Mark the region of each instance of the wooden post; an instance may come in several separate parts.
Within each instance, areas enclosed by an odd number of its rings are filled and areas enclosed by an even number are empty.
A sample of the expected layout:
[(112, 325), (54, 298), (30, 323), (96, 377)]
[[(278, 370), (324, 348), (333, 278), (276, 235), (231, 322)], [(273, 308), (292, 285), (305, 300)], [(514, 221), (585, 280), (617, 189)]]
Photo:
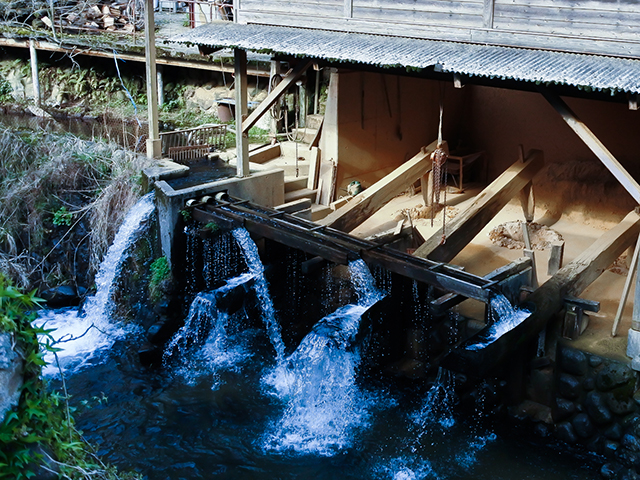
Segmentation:
[[(616, 336), (618, 327), (630, 289), (632, 279), (634, 274), (637, 270), (637, 264), (640, 251), (640, 235), (636, 244), (627, 276), (616, 315), (614, 319), (612, 330), (612, 336)], [(639, 294), (638, 289), (638, 282), (636, 279), (636, 289), (634, 299), (634, 307), (632, 320), (633, 324), (638, 325), (638, 319), (640, 315), (637, 314), (636, 309)], [(640, 331), (640, 328), (633, 328)]]
[(421, 191), (425, 207), (428, 207), (432, 205), (433, 193), (433, 171), (431, 170), (424, 175), (422, 175), (420, 179), (421, 183)]
[(529, 233), (528, 224), (525, 222), (521, 222), (521, 225), (524, 242), (525, 243), (524, 256), (525, 256), (531, 259), (532, 270), (531, 281), (531, 286), (534, 288), (538, 288), (539, 284), (538, 285), (537, 272), (535, 258), (535, 253), (532, 246)]
[(35, 39), (29, 39), (30, 60), (32, 77), (33, 88), (34, 94), (34, 100), (37, 107), (40, 107), (41, 103), (40, 89), (39, 78), (39, 74), (37, 52), (35, 46)]
[(484, 0), (484, 4), (483, 17), (484, 27), (488, 29), (493, 29), (494, 17), (495, 4), (495, 0)]
[(247, 74), (247, 58), (246, 51), (237, 48), (234, 49), (235, 71), (235, 106), (236, 128), (237, 173), (237, 177), (246, 177), (250, 175), (249, 164), (248, 139), (248, 128), (245, 132), (244, 124), (248, 111)]
[(153, 0), (145, 0), (145, 42), (146, 64), (146, 88), (148, 108), (148, 117), (149, 129), (148, 138), (146, 143), (147, 149), (147, 156), (150, 158), (159, 158), (161, 155), (161, 141), (159, 135), (157, 78), (156, 64), (155, 26), (154, 15)]
[(548, 275), (552, 276), (553, 275), (562, 268), (565, 241), (557, 241), (551, 243), (551, 251), (548, 263)]
[(352, 18), (353, 16), (353, 0), (344, 0), (344, 17), (347, 18)]

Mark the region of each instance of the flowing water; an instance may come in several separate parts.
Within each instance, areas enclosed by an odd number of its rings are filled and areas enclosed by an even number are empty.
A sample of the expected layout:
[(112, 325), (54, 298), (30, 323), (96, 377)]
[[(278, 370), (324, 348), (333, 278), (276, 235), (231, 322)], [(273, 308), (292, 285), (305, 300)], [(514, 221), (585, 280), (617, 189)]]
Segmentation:
[[(455, 380), (451, 372), (441, 371), (434, 384), (401, 389), (383, 378), (366, 380), (359, 375), (359, 365), (367, 343), (362, 341), (362, 316), (385, 295), (361, 260), (349, 265), (353, 300), (320, 319), (292, 353), (287, 355), (265, 273), (255, 245), (243, 229), (233, 232), (247, 264), (247, 271), (226, 281), (221, 287), (194, 292), (184, 328), (168, 344), (164, 367), (153, 371), (141, 367), (134, 350), (141, 332), (128, 330), (127, 335), (108, 336), (109, 354), (103, 348), (94, 353), (97, 358), (80, 369), (66, 369), (66, 385), (79, 409), (75, 418), (85, 437), (98, 446), (98, 455), (121, 468), (140, 472), (148, 480), (215, 479), (499, 479), (598, 479), (590, 461), (565, 455), (560, 449), (543, 448), (507, 431), (497, 434), (492, 427), (480, 426), (476, 420), (456, 414)], [(256, 296), (261, 322), (251, 322), (245, 309), (229, 314), (221, 305), (221, 297), (238, 287)], [(115, 320), (105, 320), (104, 331), (121, 331)], [(108, 318), (109, 293), (102, 310)], [(107, 402), (93, 403), (92, 398), (106, 396)], [(382, 286), (390, 289), (389, 279), (382, 275)], [(74, 357), (74, 353), (60, 353), (63, 358)], [(76, 314), (71, 323), (82, 317)]]
[[(61, 368), (78, 368), (111, 347), (115, 341), (130, 333), (131, 328), (125, 328), (111, 320), (112, 306), (111, 300), (116, 280), (119, 275), (128, 251), (145, 227), (145, 223), (155, 210), (154, 195), (151, 193), (144, 196), (127, 214), (95, 277), (96, 293), (87, 299), (82, 309), (48, 310), (42, 310), (37, 323), (55, 331), (51, 334), (63, 349), (57, 356)], [(54, 374), (58, 368), (53, 354), (48, 353), (45, 359), (48, 363), (45, 374)]]
[(491, 297), (490, 302), (492, 319), (492, 324), (484, 334), (482, 341), (467, 346), (467, 350), (478, 350), (497, 339), (523, 322), (531, 313), (529, 310), (514, 307), (504, 295), (500, 294), (496, 294)]

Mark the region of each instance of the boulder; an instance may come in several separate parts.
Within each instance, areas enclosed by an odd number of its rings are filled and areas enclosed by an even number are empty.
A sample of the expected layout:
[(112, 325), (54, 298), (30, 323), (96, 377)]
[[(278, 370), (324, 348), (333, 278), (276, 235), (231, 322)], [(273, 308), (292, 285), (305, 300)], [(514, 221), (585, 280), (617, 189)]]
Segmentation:
[(572, 421), (572, 423), (574, 430), (580, 437), (584, 438), (588, 438), (592, 436), (594, 432), (594, 428), (592, 423), (588, 416), (584, 413), (579, 413), (581, 414), (576, 415)]
[(598, 392), (592, 391), (587, 394), (585, 401), (585, 405), (587, 412), (592, 420), (597, 425), (607, 425), (611, 423), (612, 419), (612, 415), (607, 406), (604, 396)]
[(561, 396), (568, 399), (575, 399), (579, 397), (581, 390), (581, 381), (572, 375), (566, 374), (561, 374), (558, 379), (557, 389)]
[(626, 365), (615, 363), (611, 363), (600, 370), (596, 380), (596, 385), (599, 390), (604, 391), (611, 390), (616, 387), (628, 383), (633, 377), (633, 371)]
[(565, 347), (561, 349), (559, 361), (559, 366), (566, 372), (575, 375), (583, 375), (587, 373), (588, 367), (588, 363), (586, 355), (581, 351)]
[(72, 306), (77, 306), (80, 302), (79, 292), (73, 286), (62, 285), (43, 291), (40, 296), (45, 300), (46, 300), (49, 307), (56, 308)]

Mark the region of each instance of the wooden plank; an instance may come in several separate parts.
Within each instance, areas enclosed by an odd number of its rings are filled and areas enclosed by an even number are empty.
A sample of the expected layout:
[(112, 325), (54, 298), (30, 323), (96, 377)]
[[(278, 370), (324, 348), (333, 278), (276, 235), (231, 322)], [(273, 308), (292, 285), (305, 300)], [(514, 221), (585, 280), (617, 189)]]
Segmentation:
[(421, 24), (442, 25), (449, 25), (454, 24), (459, 27), (483, 27), (482, 9), (480, 7), (477, 11), (471, 11), (465, 14), (449, 12), (424, 12), (413, 10), (385, 9), (361, 8), (354, 8), (354, 18), (362, 20), (393, 22), (397, 24)]
[(244, 8), (267, 13), (286, 13), (290, 15), (298, 14), (323, 16), (328, 18), (342, 15), (344, 10), (343, 2), (333, 2), (329, 3), (290, 1), (266, 2), (262, 0), (257, 1), (253, 0), (249, 0)]
[(354, 2), (354, 9), (361, 10), (376, 10), (382, 12), (402, 12), (406, 15), (454, 14), (465, 15), (482, 15), (484, 6), (483, 2), (452, 2), (430, 1), (407, 4), (392, 2), (393, 3), (386, 2), (382, 3), (374, 2)]
[(249, 129), (254, 126), (261, 117), (268, 111), (296, 80), (300, 78), (303, 74), (313, 63), (313, 61), (308, 59), (303, 59), (293, 68), (292, 72), (283, 79), (267, 96), (260, 104), (247, 118), (242, 124), (242, 133), (244, 134), (248, 133)]
[(581, 8), (593, 10), (624, 11), (629, 11), (637, 8), (637, 4), (636, 0), (496, 0), (496, 4), (506, 4), (511, 5), (516, 4), (520, 5), (543, 6), (554, 6), (566, 8)]
[(479, 194), (469, 208), (459, 214), (447, 225), (446, 234), (446, 242), (441, 245), (441, 232), (436, 233), (417, 249), (414, 255), (442, 262), (448, 262), (454, 258), (488, 223), (534, 176), (543, 167), (543, 152), (538, 150), (530, 150), (524, 162), (519, 160), (510, 167)]
[(414, 0), (394, 0), (392, 3), (387, 0), (352, 0), (355, 7), (388, 8), (414, 10), (434, 11), (443, 11), (448, 9), (465, 8), (465, 5), (473, 4), (478, 5), (482, 8), (484, 0), (461, 0), (457, 1), (445, 0), (421, 0), (419, 3)]
[[(494, 341), (487, 343), (485, 330), (468, 340), (459, 348), (449, 354), (442, 365), (453, 370), (466, 372), (471, 375), (484, 376), (506, 361), (512, 353), (519, 350), (538, 335), (554, 315), (564, 307), (564, 301), (567, 296), (578, 296), (636, 240), (640, 231), (640, 215), (631, 211), (618, 225), (606, 232), (572, 262), (563, 268), (527, 297), (525, 305), (529, 304), (531, 315), (520, 324)], [(473, 350), (466, 348), (479, 343), (486, 343), (482, 348)]]
[(430, 155), (435, 150), (437, 142), (435, 141), (425, 148), (419, 153), (386, 176), (353, 198), (349, 203), (327, 216), (318, 223), (344, 231), (351, 231), (383, 206), (392, 198), (404, 190), (412, 183), (422, 176), (424, 172), (431, 169), (431, 162)]
[(540, 92), (550, 104), (561, 116), (567, 124), (580, 138), (602, 162), (635, 200), (638, 203), (640, 203), (640, 186), (636, 180), (631, 176), (611, 153), (584, 123), (578, 119), (576, 115), (562, 99), (545, 88), (537, 87)]
[(235, 102), (236, 108), (235, 112), (237, 169), (237, 177), (245, 177), (250, 175), (247, 127), (245, 130), (245, 121), (248, 110), (247, 73), (247, 52), (241, 49), (235, 47), (234, 51), (235, 71)]
[(249, 156), (250, 162), (255, 163), (261, 164), (273, 159), (277, 158), (281, 155), (281, 151), (280, 144), (276, 144), (272, 145), (268, 145), (260, 147), (249, 152)]
[(274, 207), (275, 210), (282, 211), (288, 213), (292, 213), (311, 208), (311, 202), (308, 198), (300, 199)]
[(490, 29), (494, 28), (494, 18), (495, 4), (495, 0), (484, 0), (483, 17), (484, 27)]
[(353, 16), (353, 9), (354, 5), (353, 4), (353, 0), (344, 0), (343, 9), (343, 14), (345, 18), (352, 18)]
[(601, 38), (606, 37), (623, 40), (623, 39), (634, 40), (640, 39), (640, 29), (636, 26), (613, 26), (598, 24), (584, 24), (566, 23), (543, 20), (535, 20), (523, 18), (519, 19), (510, 17), (506, 17), (496, 16), (494, 20), (495, 28), (507, 30), (517, 30), (545, 34), (555, 34), (568, 35), (578, 37), (593, 37), (595, 33)]
[(496, 7), (496, 16), (501, 16), (509, 18), (516, 18), (529, 19), (532, 21), (545, 21), (572, 24), (582, 24), (599, 25), (605, 28), (608, 26), (614, 27), (631, 26), (636, 26), (640, 20), (640, 13), (637, 9), (626, 11), (617, 11), (595, 10), (580, 8), (560, 8), (556, 6), (534, 6), (505, 4), (498, 4)]

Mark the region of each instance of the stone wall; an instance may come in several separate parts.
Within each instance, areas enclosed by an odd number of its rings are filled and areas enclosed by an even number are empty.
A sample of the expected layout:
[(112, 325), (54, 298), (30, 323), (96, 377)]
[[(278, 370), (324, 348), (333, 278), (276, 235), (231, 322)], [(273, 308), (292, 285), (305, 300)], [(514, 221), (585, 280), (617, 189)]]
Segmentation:
[(580, 445), (606, 458), (606, 462), (601, 472), (605, 478), (639, 478), (640, 464), (640, 393), (638, 389), (637, 374), (627, 364), (593, 355), (564, 345), (559, 345), (556, 358), (554, 397), (551, 407), (553, 427), (557, 438), (571, 445)]

